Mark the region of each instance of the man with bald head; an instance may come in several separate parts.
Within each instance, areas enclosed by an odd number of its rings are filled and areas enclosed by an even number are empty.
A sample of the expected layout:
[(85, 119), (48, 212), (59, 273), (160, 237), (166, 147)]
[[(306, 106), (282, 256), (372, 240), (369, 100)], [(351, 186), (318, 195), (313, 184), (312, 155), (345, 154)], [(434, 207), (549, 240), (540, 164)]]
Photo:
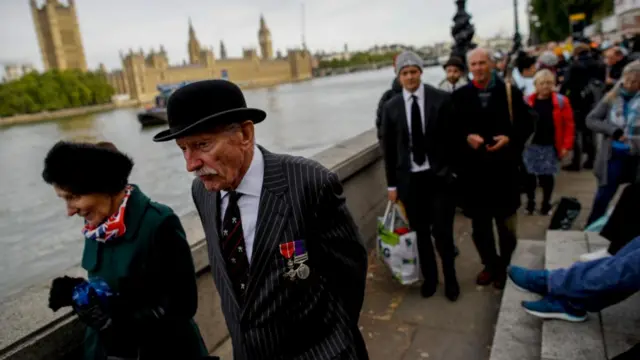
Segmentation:
[[(456, 168), (463, 193), (462, 201), (465, 214), (472, 219), (473, 239), (484, 266), (477, 278), (477, 284), (483, 286), (492, 284), (500, 290), (504, 287), (506, 279), (506, 270), (516, 245), (516, 211), (520, 207), (519, 176), (518, 169), (523, 148), (526, 141), (533, 132), (533, 120), (524, 101), (521, 91), (514, 86), (505, 84), (496, 73), (488, 49), (476, 48), (468, 53), (467, 58), (468, 67), (473, 75), (473, 82), (453, 93), (452, 98), (456, 112), (455, 117), (455, 127), (458, 131), (455, 143), (459, 145)], [(499, 237), (500, 255), (497, 254), (493, 230), (493, 221), (495, 221)]]
[(617, 46), (615, 46), (606, 50), (604, 54), (605, 58), (605, 62), (607, 67), (606, 86), (606, 91), (611, 90), (617, 81), (621, 78), (623, 69), (629, 62), (629, 60), (621, 48)]

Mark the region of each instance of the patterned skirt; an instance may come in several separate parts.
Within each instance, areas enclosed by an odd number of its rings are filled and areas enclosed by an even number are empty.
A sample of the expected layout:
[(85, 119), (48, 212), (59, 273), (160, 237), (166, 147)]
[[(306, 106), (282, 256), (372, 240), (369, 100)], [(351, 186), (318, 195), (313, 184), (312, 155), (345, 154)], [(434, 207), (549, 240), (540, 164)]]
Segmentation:
[(529, 174), (538, 175), (554, 175), (558, 172), (559, 166), (559, 161), (556, 154), (556, 151), (553, 145), (539, 145), (531, 144), (526, 147), (523, 153), (523, 162), (526, 169)]

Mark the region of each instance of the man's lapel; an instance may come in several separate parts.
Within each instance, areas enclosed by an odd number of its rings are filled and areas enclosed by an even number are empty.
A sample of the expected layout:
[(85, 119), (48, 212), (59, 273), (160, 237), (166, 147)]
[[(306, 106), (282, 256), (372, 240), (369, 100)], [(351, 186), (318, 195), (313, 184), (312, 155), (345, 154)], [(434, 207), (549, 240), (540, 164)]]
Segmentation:
[(282, 163), (278, 156), (271, 153), (260, 146), (264, 159), (264, 177), (257, 218), (257, 226), (251, 260), (250, 273), (244, 312), (257, 296), (257, 290), (265, 276), (269, 264), (272, 260), (275, 252), (279, 245), (282, 233), (286, 226), (290, 209), (287, 200), (286, 194), (288, 187)]
[(424, 122), (425, 136), (429, 136), (430, 132), (429, 129), (436, 121), (435, 117), (436, 115), (435, 110), (436, 110), (434, 102), (431, 96), (431, 92), (427, 88), (427, 86), (423, 84), (424, 92), (424, 101), (423, 105), (424, 109)]
[(407, 105), (403, 93), (401, 93), (401, 105), (398, 110), (400, 113), (398, 118), (399, 122), (397, 125), (399, 126), (399, 131), (401, 131), (403, 141), (406, 146), (410, 146), (410, 135), (407, 114)]

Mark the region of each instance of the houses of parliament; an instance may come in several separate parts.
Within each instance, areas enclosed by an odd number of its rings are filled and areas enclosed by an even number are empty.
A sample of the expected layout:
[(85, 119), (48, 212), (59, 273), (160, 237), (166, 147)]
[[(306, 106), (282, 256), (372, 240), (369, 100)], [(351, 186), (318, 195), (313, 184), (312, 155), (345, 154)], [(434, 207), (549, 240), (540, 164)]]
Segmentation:
[[(190, 62), (177, 66), (170, 65), (167, 53), (162, 45), (145, 53), (142, 49), (120, 54), (122, 69), (107, 73), (104, 65), (100, 65), (101, 70), (105, 72), (108, 82), (115, 88), (117, 94), (128, 94), (131, 99), (147, 101), (153, 98), (157, 93), (156, 87), (161, 84), (169, 84), (215, 78), (224, 78), (243, 86), (263, 86), (307, 79), (312, 76), (312, 56), (306, 49), (298, 50), (288, 50), (286, 56), (279, 54), (274, 58), (271, 35), (264, 19), (261, 15), (258, 36), (260, 56), (254, 48), (244, 49), (242, 58), (227, 58), (225, 44), (220, 41), (220, 58), (216, 59), (212, 48), (204, 48), (197, 39), (196, 32), (189, 20), (187, 48)], [(56, 69), (76, 69), (87, 72), (87, 65), (77, 17), (75, 0), (67, 0), (67, 4), (63, 4), (56, 0), (46, 0), (42, 6), (38, 6), (35, 0), (30, 0), (32, 15), (45, 70)]]

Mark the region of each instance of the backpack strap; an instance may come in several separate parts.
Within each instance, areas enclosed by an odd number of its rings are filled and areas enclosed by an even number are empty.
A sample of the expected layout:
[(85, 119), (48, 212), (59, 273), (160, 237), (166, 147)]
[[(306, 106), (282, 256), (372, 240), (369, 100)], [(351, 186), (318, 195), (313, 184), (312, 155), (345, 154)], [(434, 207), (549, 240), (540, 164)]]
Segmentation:
[(562, 110), (564, 105), (564, 96), (560, 95), (562, 94), (555, 93), (559, 106), (560, 110)]

